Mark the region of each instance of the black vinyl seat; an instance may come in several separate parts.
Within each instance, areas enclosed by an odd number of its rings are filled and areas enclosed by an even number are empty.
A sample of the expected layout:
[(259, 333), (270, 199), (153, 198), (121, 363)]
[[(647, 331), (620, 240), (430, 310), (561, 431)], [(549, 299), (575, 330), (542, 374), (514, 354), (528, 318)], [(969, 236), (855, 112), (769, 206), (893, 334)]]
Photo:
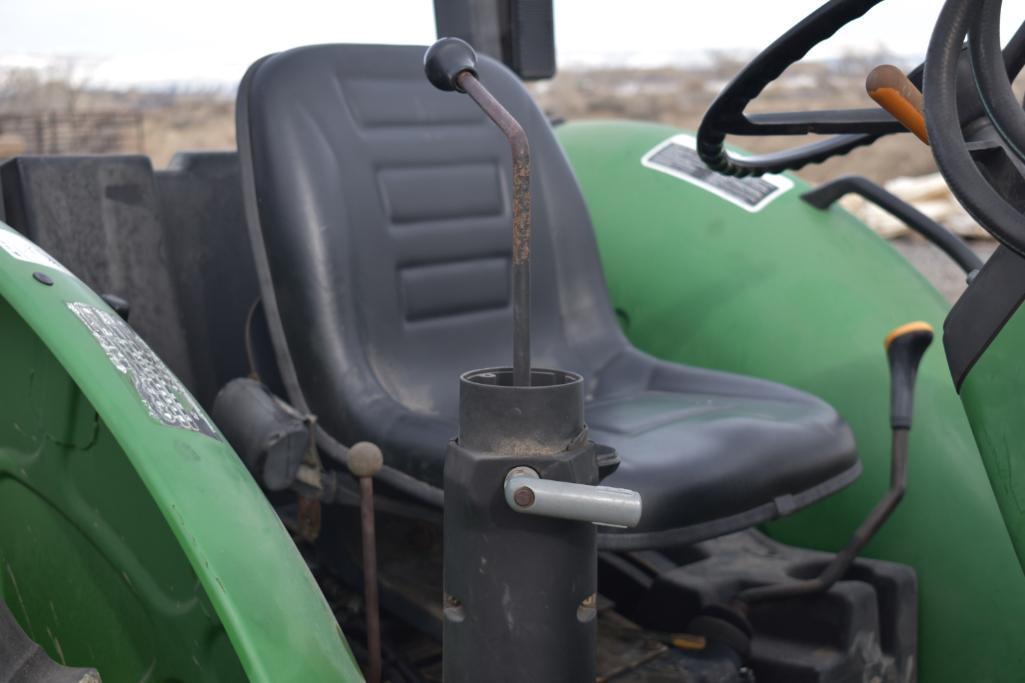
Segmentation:
[[(510, 160), (507, 142), (467, 97), (433, 90), (422, 74), (423, 47), (325, 45), (300, 48), (266, 57), (252, 66), (239, 87), (237, 125), (245, 208), (271, 334), (290, 399), (317, 415), (326, 429), (345, 442), (369, 438), (382, 446), (389, 464), (430, 483), (440, 484), (447, 441), (456, 433), (458, 374), (470, 369), (507, 364), (510, 357)], [(480, 79), (524, 125), (532, 144), (534, 234), (532, 248), (534, 365), (578, 371), (586, 380), (588, 422), (594, 440), (617, 448), (623, 463), (604, 483), (634, 489), (643, 495), (644, 511), (639, 528), (603, 537), (605, 546), (626, 548), (689, 542), (747, 527), (801, 508), (851, 483), (861, 471), (850, 430), (832, 408), (815, 397), (772, 382), (663, 362), (634, 349), (621, 333), (608, 298), (590, 220), (574, 176), (546, 120), (515, 75), (486, 57), (479, 65)]]

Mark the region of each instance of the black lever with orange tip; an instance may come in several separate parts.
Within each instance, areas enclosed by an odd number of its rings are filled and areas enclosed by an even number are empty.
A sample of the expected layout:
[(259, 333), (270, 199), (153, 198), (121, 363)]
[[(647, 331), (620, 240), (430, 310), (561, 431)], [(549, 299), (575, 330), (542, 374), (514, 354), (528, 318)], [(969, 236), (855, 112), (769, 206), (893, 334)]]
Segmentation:
[(876, 67), (869, 74), (866, 80), (866, 89), (871, 98), (926, 144), (930, 144), (924, 116), (924, 97), (922, 93), (897, 66), (885, 64)]
[(894, 329), (886, 338), (884, 343), (889, 361), (891, 380), (891, 428), (909, 430), (911, 425), (915, 379), (917, 375), (917, 370), (923, 355), (931, 343), (934, 335), (931, 325), (924, 322), (912, 322)]
[(933, 337), (933, 328), (926, 322), (913, 322), (901, 326), (890, 332), (884, 342), (890, 368), (891, 400), (890, 421), (892, 426), (891, 479), (888, 491), (854, 533), (844, 548), (836, 554), (816, 578), (750, 588), (740, 591), (735, 600), (736, 606), (742, 611), (756, 603), (778, 600), (824, 592), (845, 575), (860, 552), (887, 520), (905, 495), (907, 480), (908, 436), (911, 424), (914, 385), (919, 364)]

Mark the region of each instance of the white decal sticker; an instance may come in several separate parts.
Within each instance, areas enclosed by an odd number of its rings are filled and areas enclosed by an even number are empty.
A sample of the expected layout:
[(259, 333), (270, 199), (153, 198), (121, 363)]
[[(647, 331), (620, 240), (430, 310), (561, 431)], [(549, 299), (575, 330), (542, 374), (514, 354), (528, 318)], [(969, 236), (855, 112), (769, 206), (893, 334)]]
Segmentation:
[(79, 302), (68, 302), (67, 306), (90, 331), (114, 366), (128, 377), (151, 417), (169, 426), (181, 428), (219, 438), (217, 430), (199, 407), (189, 392), (161, 360), (127, 323), (118, 317), (91, 305)]
[(65, 273), (70, 273), (67, 269), (40, 247), (16, 232), (0, 228), (0, 248), (16, 259), (27, 262), (49, 267)]
[(661, 143), (644, 155), (641, 161), (644, 166), (667, 174), (688, 182), (716, 195), (750, 212), (758, 212), (779, 196), (792, 188), (794, 184), (792, 180), (780, 174), (766, 174), (762, 176), (740, 178), (721, 175), (707, 167), (696, 152), (696, 142), (694, 136), (679, 134)]

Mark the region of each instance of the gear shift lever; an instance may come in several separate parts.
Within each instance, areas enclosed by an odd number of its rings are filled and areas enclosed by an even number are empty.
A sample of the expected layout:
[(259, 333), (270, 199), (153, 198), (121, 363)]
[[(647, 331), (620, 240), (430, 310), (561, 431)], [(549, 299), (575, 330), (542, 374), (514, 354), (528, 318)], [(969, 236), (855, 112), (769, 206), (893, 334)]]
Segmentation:
[(440, 90), (466, 93), (497, 126), (508, 139), (512, 153), (513, 186), (512, 285), (513, 328), (513, 377), (515, 386), (530, 386), (530, 247), (531, 225), (530, 186), (530, 154), (529, 143), (524, 130), (516, 120), (491, 94), (478, 80), (476, 71), (477, 55), (469, 44), (457, 38), (442, 38), (428, 49), (424, 57), (425, 72), (429, 81)]
[(599, 486), (599, 448), (587, 438), (582, 376), (563, 370), (530, 367), (530, 151), (525, 131), (478, 79), (476, 55), (468, 43), (445, 37), (429, 48), (423, 60), (427, 77), (436, 88), (467, 94), (502, 131), (512, 149), (512, 257), (513, 365), (469, 371), (460, 376), (459, 436), (449, 444), (444, 469), (444, 632), (443, 671), (445, 683), (469, 683), (481, 680), (595, 682), (597, 647), (597, 552), (595, 524), (629, 527), (638, 524), (643, 509), (637, 492)]

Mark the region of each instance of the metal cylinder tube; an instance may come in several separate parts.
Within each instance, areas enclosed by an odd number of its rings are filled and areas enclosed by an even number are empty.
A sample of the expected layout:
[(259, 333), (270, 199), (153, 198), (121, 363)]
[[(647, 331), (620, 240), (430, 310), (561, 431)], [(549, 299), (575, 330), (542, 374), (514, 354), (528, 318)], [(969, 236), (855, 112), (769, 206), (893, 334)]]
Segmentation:
[(510, 469), (527, 465), (545, 479), (582, 484), (598, 483), (594, 446), (587, 441), (583, 418), (582, 381), (576, 374), (558, 371), (533, 370), (529, 386), (515, 386), (511, 368), (467, 372), (461, 379), (461, 436), (450, 444), (445, 466), (444, 569), (444, 679), (446, 683), (543, 681), (594, 682), (596, 666), (596, 531), (591, 522), (519, 514), (505, 502), (504, 482)]

